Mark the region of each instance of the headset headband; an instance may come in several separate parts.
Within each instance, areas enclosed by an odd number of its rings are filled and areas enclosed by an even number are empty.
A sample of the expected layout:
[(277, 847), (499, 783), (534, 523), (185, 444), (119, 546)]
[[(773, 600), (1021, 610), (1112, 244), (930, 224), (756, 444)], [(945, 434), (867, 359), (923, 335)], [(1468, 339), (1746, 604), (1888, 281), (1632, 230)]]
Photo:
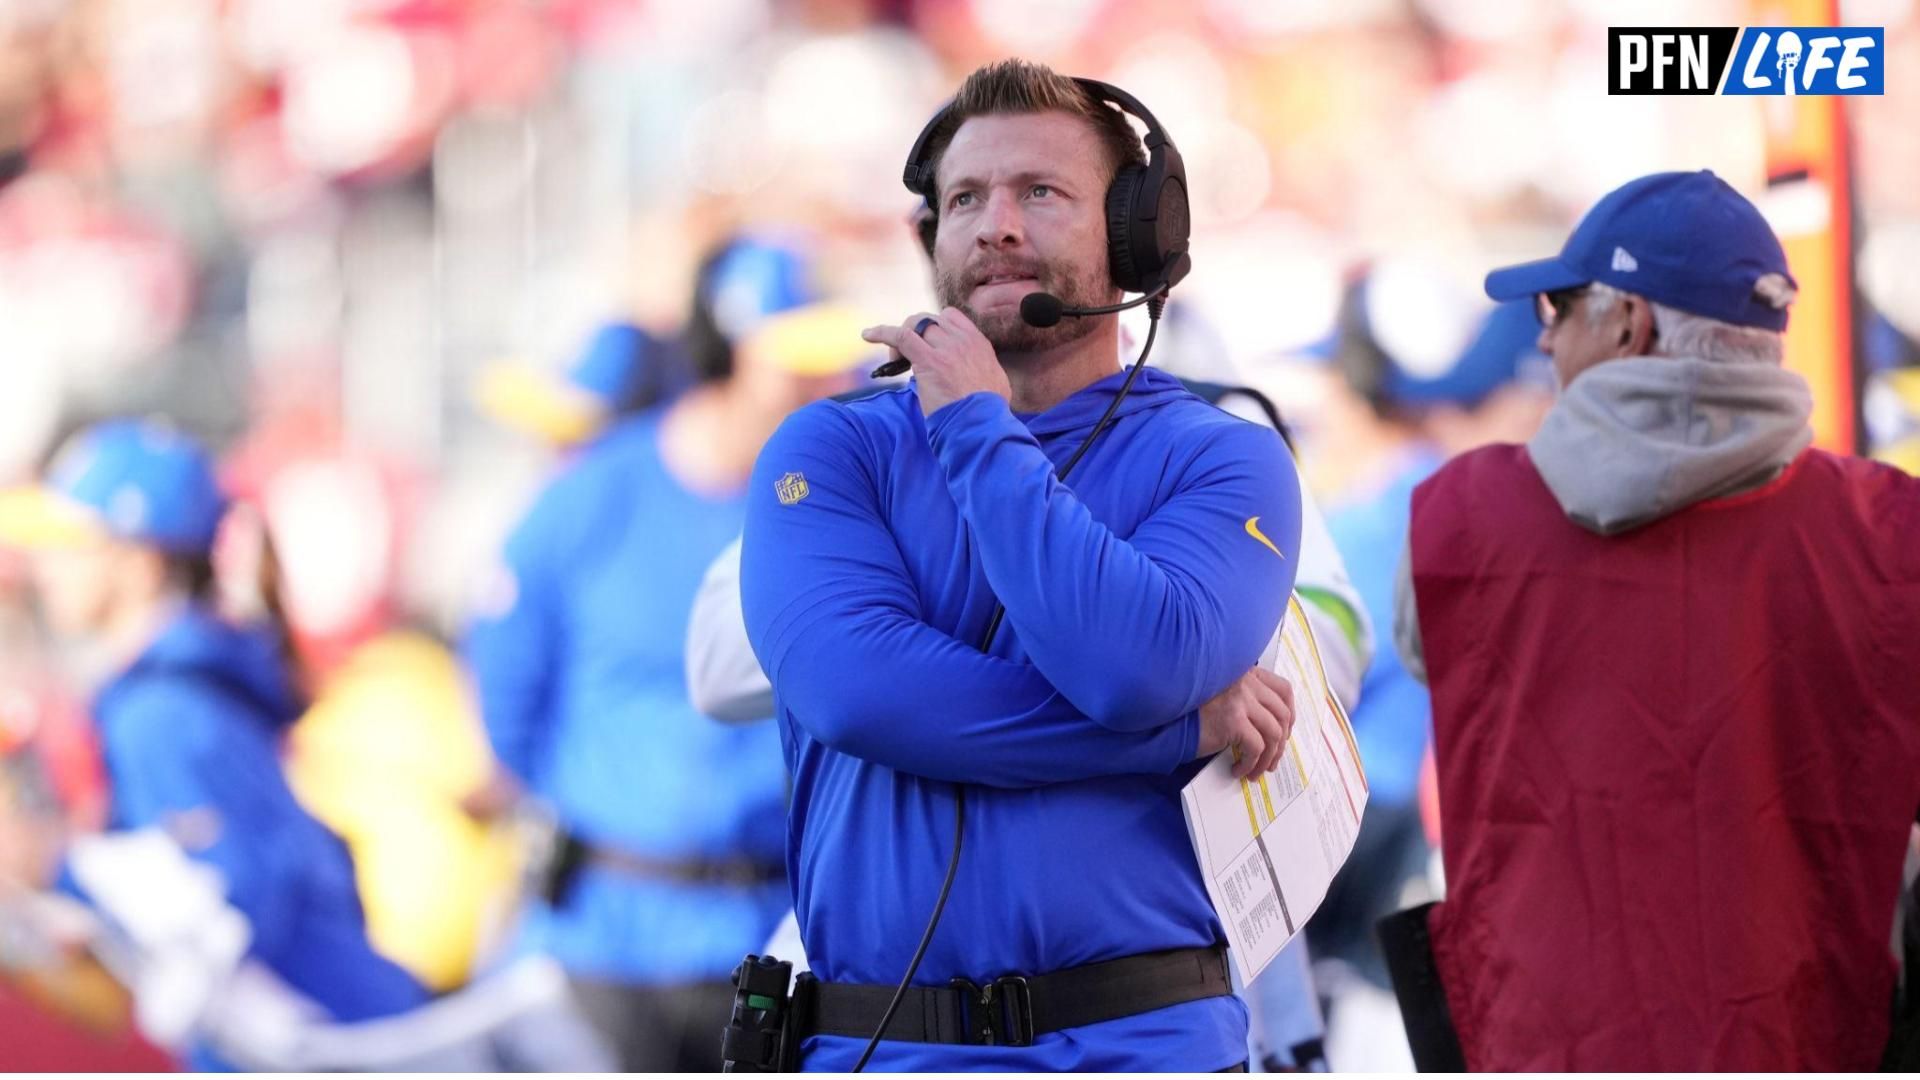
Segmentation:
[[(950, 99), (925, 125), (914, 142), (903, 172), (903, 183), (910, 191), (920, 195), (937, 214), (935, 180), (936, 164), (927, 160), (929, 145), (937, 131), (951, 114), (954, 102)], [(1161, 146), (1172, 147), (1172, 141), (1155, 117), (1137, 98), (1114, 85), (1097, 80), (1075, 77), (1073, 81), (1098, 101), (1107, 102), (1118, 106), (1120, 110), (1141, 120), (1147, 128), (1143, 143), (1149, 155)]]

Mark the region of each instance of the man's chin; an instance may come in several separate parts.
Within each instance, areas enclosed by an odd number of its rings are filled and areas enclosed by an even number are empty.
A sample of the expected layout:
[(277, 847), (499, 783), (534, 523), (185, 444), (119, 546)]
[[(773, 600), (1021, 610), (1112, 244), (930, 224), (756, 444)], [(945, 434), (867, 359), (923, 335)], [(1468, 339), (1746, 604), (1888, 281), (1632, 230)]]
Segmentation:
[(1026, 323), (1016, 310), (989, 310), (973, 320), (998, 353), (1036, 352), (1073, 341), (1091, 332), (1094, 327), (1090, 321), (1082, 319), (1064, 319), (1053, 327), (1036, 327)]

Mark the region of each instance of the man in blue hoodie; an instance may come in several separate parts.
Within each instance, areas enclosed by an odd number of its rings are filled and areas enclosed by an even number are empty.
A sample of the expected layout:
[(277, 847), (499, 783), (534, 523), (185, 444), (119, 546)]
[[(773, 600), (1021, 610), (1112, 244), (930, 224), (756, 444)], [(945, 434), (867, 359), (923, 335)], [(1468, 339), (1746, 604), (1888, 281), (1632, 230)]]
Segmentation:
[[(1121, 390), (1114, 319), (1075, 319), (1044, 330), (1021, 322), (1020, 299), (1042, 288), (1075, 307), (1116, 299), (1106, 230), (1108, 185), (1143, 155), (1128, 123), (1073, 80), (1012, 60), (972, 74), (928, 142), (941, 312), (866, 332), (914, 362), (914, 385), (849, 403), (817, 403), (791, 416), (761, 454), (749, 492), (741, 577), (749, 637), (775, 688), (779, 728), (795, 783), (786, 854), (798, 918), (821, 995), (801, 1053), (806, 1069), (853, 1068), (882, 1005), (906, 970), (941, 890), (962, 804), (971, 834), (937, 930), (872, 1063), (887, 1070), (1207, 1070), (1239, 1067), (1246, 1058), (1247, 1012), (1228, 989), (1220, 929), (1189, 846), (1178, 794), (1203, 757), (1235, 745), (1246, 771), (1277, 762), (1292, 715), (1284, 682), (1251, 667), (1278, 624), (1292, 582), (1300, 529), (1297, 477), (1279, 437), (1211, 407), (1162, 373), (1146, 368), (1065, 486), (1056, 476)], [(981, 652), (998, 601), (1005, 623)]]

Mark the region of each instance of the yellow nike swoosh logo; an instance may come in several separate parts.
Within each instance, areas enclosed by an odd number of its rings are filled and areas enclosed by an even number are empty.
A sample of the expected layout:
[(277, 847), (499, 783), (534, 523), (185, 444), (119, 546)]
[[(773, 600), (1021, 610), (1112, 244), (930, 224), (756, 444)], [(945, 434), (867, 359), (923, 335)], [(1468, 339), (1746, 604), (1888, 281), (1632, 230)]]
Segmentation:
[(1248, 534), (1271, 550), (1277, 555), (1284, 559), (1284, 554), (1275, 546), (1271, 540), (1260, 531), (1257, 524), (1259, 517), (1255, 516), (1246, 520), (1245, 529)]

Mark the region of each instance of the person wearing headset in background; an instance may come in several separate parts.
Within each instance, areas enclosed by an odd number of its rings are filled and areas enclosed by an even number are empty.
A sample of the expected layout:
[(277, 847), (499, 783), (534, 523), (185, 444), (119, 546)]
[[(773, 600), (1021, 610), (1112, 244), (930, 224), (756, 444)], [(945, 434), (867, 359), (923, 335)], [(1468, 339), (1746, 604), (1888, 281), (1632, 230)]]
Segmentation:
[[(149, 1035), (183, 1048), (184, 1064), (203, 1070), (248, 1064), (224, 1050), (219, 1010), (204, 1008), (242, 952), (300, 1009), (340, 1024), (394, 1017), (427, 1003), (426, 988), (370, 946), (347, 847), (296, 803), (278, 760), (280, 735), (303, 708), (276, 635), (228, 624), (212, 611), (212, 547), (227, 505), (202, 448), (168, 426), (148, 421), (113, 421), (81, 431), (56, 454), (43, 486), (0, 493), (0, 542), (28, 550), (34, 586), (47, 620), (92, 684), (91, 710), (110, 787), (107, 831), (128, 842), (110, 848), (89, 839), (0, 843), (0, 877), (31, 889), (52, 885), (84, 900), (116, 926), (142, 964), (126, 973)], [(159, 937), (196, 939), (170, 952)], [(432, 1062), (387, 1060), (380, 1067), (404, 1068)]]
[[(686, 649), (687, 684), (695, 709), (725, 724), (770, 721), (775, 713), (774, 691), (748, 640), (740, 597), (740, 540), (736, 540), (709, 566), (691, 610)], [(1315, 634), (1330, 688), (1350, 711), (1354, 707), (1375, 646), (1368, 611), (1348, 572), (1310, 489), (1300, 487), (1302, 522), (1301, 550), (1295, 590)], [(1242, 990), (1251, 1012), (1251, 1062), (1264, 1071), (1300, 1071), (1324, 1065), (1325, 1023), (1313, 981), (1307, 940), (1298, 936), (1260, 979)], [(1245, 387), (1181, 379), (1188, 389), (1243, 419), (1284, 432), (1277, 409), (1259, 392)], [(796, 972), (808, 969), (796, 917), (789, 911), (763, 952), (792, 963)], [(931, 270), (934, 254), (935, 216), (922, 203), (907, 221)], [(877, 392), (886, 386), (879, 383), (842, 396), (841, 400)], [(1162, 370), (1177, 371), (1178, 356), (1155, 362)]]
[(718, 1037), (732, 997), (725, 977), (744, 951), (763, 942), (787, 904), (780, 827), (787, 778), (773, 731), (719, 728), (698, 715), (686, 698), (681, 651), (691, 599), (707, 563), (742, 529), (747, 475), (763, 440), (793, 408), (846, 387), (858, 321), (819, 299), (810, 262), (785, 239), (742, 236), (720, 247), (701, 267), (687, 343), (697, 382), (656, 407), (610, 422), (601, 414), (506, 542), (502, 564), (480, 598), (465, 644), (483, 719), (502, 770), (468, 804), (479, 815), (503, 811), (528, 791), (555, 815), (562, 837), (546, 900), (529, 910), (522, 941), (552, 954), (568, 972), (578, 1001), (630, 1071), (718, 1070)]
[[(1123, 92), (1013, 59), (976, 70), (914, 148), (910, 184), (935, 210), (940, 312), (865, 333), (914, 363), (914, 384), (849, 403), (816, 403), (790, 416), (761, 453), (749, 492), (740, 576), (748, 636), (775, 689), (778, 724), (794, 779), (788, 858), (819, 1006), (800, 1053), (805, 1069), (851, 1069), (881, 1027), (875, 1066), (890, 1069), (1216, 1069), (1245, 1067), (1248, 1014), (1230, 988), (1221, 932), (1190, 849), (1177, 792), (1208, 756), (1234, 745), (1242, 774), (1276, 764), (1293, 717), (1285, 681), (1252, 666), (1280, 622), (1299, 556), (1299, 482), (1280, 438), (1208, 405), (1158, 370), (1118, 371), (1117, 321), (1098, 317), (1042, 328), (1022, 321), (1022, 300), (1042, 289), (1079, 308), (1169, 287), (1187, 269), (1184, 172), (1165, 133)], [(939, 900), (947, 904), (901, 1008), (880, 1023)], [(942, 885), (969, 816), (976, 846)], [(1109, 101), (1148, 122), (1150, 156), (1126, 119)]]

